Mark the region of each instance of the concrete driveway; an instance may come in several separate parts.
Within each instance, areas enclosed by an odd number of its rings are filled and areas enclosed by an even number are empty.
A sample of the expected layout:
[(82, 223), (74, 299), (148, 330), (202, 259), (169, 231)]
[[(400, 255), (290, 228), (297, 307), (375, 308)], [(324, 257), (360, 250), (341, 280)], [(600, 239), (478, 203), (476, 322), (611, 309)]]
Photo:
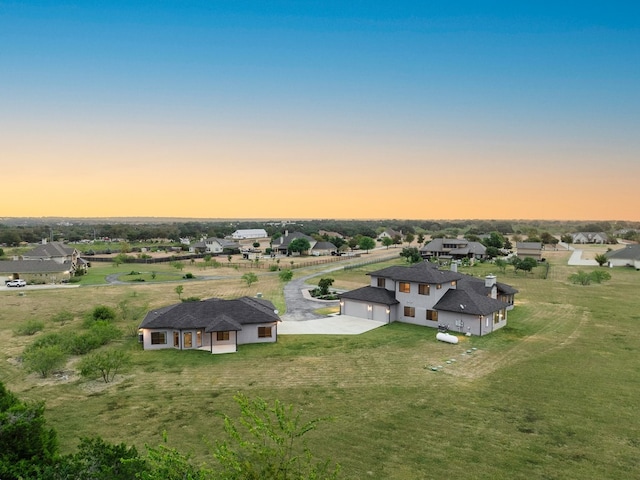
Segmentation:
[(312, 334), (335, 335), (354, 335), (363, 333), (387, 324), (386, 323), (343, 315), (337, 315), (311, 320), (285, 321), (284, 319), (278, 326), (278, 335), (297, 334)]

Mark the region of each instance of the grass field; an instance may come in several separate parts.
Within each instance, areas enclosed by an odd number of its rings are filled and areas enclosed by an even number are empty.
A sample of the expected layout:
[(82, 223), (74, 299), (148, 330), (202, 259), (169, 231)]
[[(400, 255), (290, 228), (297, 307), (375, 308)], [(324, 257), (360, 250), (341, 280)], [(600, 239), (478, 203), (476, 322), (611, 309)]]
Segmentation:
[[(313, 452), (342, 464), (343, 479), (469, 479), (627, 479), (640, 477), (640, 431), (637, 427), (640, 362), (636, 351), (640, 340), (640, 273), (629, 269), (612, 269), (610, 282), (583, 287), (570, 284), (566, 278), (579, 268), (566, 266), (567, 252), (549, 254), (551, 268), (546, 281), (535, 274), (500, 272), (485, 263), (464, 271), (481, 277), (490, 272), (520, 290), (507, 327), (484, 338), (466, 338), (458, 345), (438, 343), (432, 329), (396, 323), (356, 336), (280, 336), (277, 344), (243, 345), (236, 354), (214, 356), (201, 351), (141, 351), (134, 337), (123, 338), (121, 346), (132, 354), (134, 367), (108, 386), (74, 376), (71, 361), (68, 379), (42, 379), (26, 374), (17, 361), (24, 347), (35, 338), (14, 335), (16, 327), (30, 318), (46, 320), (45, 332), (72, 329), (82, 324), (82, 315), (99, 303), (115, 307), (125, 318), (118, 322), (124, 331), (138, 325), (140, 312), (178, 301), (174, 283), (147, 282), (38, 291), (0, 293), (0, 337), (4, 359), (0, 368), (1, 380), (23, 399), (46, 400), (48, 421), (58, 430), (63, 450), (73, 451), (79, 436), (100, 435), (108, 440), (143, 445), (160, 443), (165, 429), (171, 444), (205, 462), (208, 455), (207, 443), (222, 437), (221, 413), (237, 414), (232, 397), (238, 391), (295, 404), (306, 417), (332, 417), (308, 437)], [(183, 296), (230, 297), (260, 293), (282, 308), (282, 288), (277, 275), (259, 272), (259, 282), (248, 288), (240, 279), (241, 271), (222, 279), (185, 281)], [(336, 288), (353, 288), (369, 282), (366, 273), (386, 266), (379, 264), (331, 274)], [(54, 325), (49, 319), (62, 308), (76, 313), (76, 319), (65, 326)], [(429, 367), (442, 365), (437, 372)]]

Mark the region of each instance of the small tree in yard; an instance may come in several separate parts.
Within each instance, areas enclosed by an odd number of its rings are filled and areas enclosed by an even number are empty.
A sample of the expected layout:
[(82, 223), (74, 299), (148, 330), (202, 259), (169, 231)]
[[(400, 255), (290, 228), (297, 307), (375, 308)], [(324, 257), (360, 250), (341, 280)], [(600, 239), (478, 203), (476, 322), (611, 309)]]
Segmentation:
[(82, 376), (89, 377), (100, 375), (106, 384), (112, 381), (116, 374), (129, 364), (129, 356), (123, 351), (113, 349), (93, 354), (82, 359), (79, 365), (79, 369)]
[(404, 247), (399, 255), (404, 258), (405, 258), (407, 262), (412, 264), (422, 261), (422, 257), (417, 247)]
[(184, 290), (184, 286), (180, 285), (179, 285), (175, 287), (175, 291), (179, 297), (180, 300), (181, 298), (181, 296)]
[(329, 293), (329, 289), (335, 280), (332, 278), (321, 278), (319, 282), (318, 281), (318, 286), (320, 295), (328, 295)]
[(297, 238), (292, 240), (288, 247), (288, 251), (292, 253), (299, 253), (301, 254), (310, 250), (311, 246), (309, 242), (306, 238)]
[(241, 478), (246, 479), (294, 480), (303, 479), (327, 480), (337, 478), (340, 467), (331, 465), (330, 461), (318, 461), (314, 457), (302, 437), (314, 430), (323, 419), (302, 420), (299, 413), (295, 411), (292, 405), (285, 405), (276, 400), (272, 407), (262, 398), (251, 399), (239, 393), (233, 398), (239, 406), (241, 417), (238, 423), (228, 416), (224, 416), (224, 429), (231, 440), (216, 443), (213, 454), (219, 463), (220, 478), (229, 479)]
[(364, 236), (359, 239), (358, 245), (361, 250), (365, 250), (367, 252), (375, 247), (375, 241), (372, 237)]
[(249, 272), (242, 275), (241, 279), (246, 283), (248, 287), (252, 285), (254, 283), (258, 281), (258, 278), (256, 274), (252, 272)]
[(388, 237), (384, 237), (382, 240), (382, 245), (386, 247), (388, 249), (394, 243), (392, 238)]
[(594, 258), (600, 267), (601, 266), (605, 265), (608, 261), (608, 259), (605, 254), (599, 254), (594, 257)]
[(495, 265), (499, 268), (502, 273), (505, 273), (507, 265), (508, 265), (507, 261), (501, 258), (496, 258), (495, 261)]
[(182, 271), (183, 270), (185, 265), (183, 262), (179, 261), (173, 261), (172, 263), (171, 261), (171, 266), (175, 268), (180, 271)]
[(44, 347), (30, 349), (24, 353), (22, 360), (24, 365), (28, 371), (39, 373), (44, 378), (48, 377), (53, 372), (60, 369), (65, 365), (67, 357), (62, 348), (58, 345), (49, 345)]
[(279, 272), (279, 277), (281, 281), (286, 282), (290, 281), (292, 279), (293, 275), (293, 271), (289, 269), (286, 269)]

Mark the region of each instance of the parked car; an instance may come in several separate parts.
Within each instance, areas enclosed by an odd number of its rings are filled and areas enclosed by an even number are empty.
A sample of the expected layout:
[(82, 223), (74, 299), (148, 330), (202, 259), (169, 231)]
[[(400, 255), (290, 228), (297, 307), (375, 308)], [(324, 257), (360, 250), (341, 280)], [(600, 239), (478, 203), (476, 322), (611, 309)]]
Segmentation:
[(9, 287), (25, 287), (26, 285), (26, 281), (21, 279), (16, 279), (18, 280), (13, 280), (6, 282), (6, 286)]

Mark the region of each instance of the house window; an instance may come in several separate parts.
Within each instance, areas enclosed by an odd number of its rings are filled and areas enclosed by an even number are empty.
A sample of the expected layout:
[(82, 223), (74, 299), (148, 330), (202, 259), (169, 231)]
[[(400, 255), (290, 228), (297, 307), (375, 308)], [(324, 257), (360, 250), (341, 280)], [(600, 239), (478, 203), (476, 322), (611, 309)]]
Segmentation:
[(413, 307), (405, 306), (404, 309), (404, 316), (407, 317), (415, 317), (415, 308)]
[(419, 284), (419, 294), (422, 295), (429, 295), (430, 293), (430, 285), (426, 284)]
[(457, 283), (456, 281), (452, 281), (451, 284), (452, 287), (454, 287), (458, 284)]
[(173, 333), (174, 343), (173, 341), (174, 345), (173, 346), (177, 348), (180, 346), (180, 336), (179, 332), (175, 331)]
[(202, 345), (202, 331), (197, 331), (196, 334), (196, 339), (197, 337), (196, 343), (197, 341), (197, 347), (201, 347)]
[(217, 341), (228, 341), (230, 337), (229, 332), (230, 331), (219, 331), (221, 332), (216, 332), (216, 337)]
[(437, 321), (438, 319), (438, 312), (434, 310), (427, 310), (426, 313), (426, 319), (432, 321)]
[(258, 338), (271, 338), (272, 336), (272, 327), (258, 327)]
[(406, 293), (410, 293), (410, 283), (408, 282), (400, 282), (399, 285), (399, 292)]
[(380, 287), (385, 287), (385, 278), (377, 278), (377, 286)]
[(437, 284), (436, 287), (436, 289), (440, 289), (442, 288), (442, 284)]
[(166, 336), (166, 332), (162, 331), (164, 332), (151, 332), (151, 344), (154, 345), (159, 345), (166, 344), (167, 342)]

